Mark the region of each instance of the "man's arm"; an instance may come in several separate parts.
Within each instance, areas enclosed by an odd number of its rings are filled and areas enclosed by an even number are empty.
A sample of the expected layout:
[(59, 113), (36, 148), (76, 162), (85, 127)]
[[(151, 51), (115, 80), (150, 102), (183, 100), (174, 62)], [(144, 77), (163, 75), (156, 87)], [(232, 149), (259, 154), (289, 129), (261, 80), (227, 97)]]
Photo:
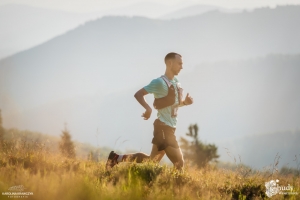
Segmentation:
[(148, 105), (144, 97), (144, 96), (148, 94), (148, 92), (143, 88), (141, 89), (135, 93), (134, 98), (135, 96), (136, 100), (147, 110), (142, 114), (142, 117), (144, 117), (144, 120), (148, 120), (150, 118), (152, 111), (151, 107)]

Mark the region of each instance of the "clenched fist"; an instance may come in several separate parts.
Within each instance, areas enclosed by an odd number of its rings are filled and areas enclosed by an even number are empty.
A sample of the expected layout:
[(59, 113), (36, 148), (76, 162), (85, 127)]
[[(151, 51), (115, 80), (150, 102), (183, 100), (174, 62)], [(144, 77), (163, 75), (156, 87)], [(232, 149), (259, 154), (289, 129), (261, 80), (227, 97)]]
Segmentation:
[(189, 94), (188, 92), (187, 94), (184, 101), (182, 102), (186, 105), (191, 105), (193, 103), (193, 99)]

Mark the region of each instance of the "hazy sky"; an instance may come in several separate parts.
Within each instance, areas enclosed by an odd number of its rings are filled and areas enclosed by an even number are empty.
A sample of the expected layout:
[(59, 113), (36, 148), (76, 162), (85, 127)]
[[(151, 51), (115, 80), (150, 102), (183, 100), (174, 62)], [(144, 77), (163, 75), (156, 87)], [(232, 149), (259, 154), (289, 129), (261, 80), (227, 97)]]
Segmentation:
[(296, 4), (300, 5), (300, 0), (0, 0), (0, 5), (11, 4), (11, 3), (18, 4), (22, 4), (40, 7), (69, 11), (74, 12), (85, 12), (102, 11), (108, 9), (114, 9), (112, 8), (127, 6), (138, 3), (146, 3), (144, 2), (153, 3), (164, 4), (170, 6), (180, 6), (178, 5), (187, 6), (197, 4), (215, 5), (228, 8), (248, 8), (263, 7), (267, 6), (274, 7), (278, 5)]

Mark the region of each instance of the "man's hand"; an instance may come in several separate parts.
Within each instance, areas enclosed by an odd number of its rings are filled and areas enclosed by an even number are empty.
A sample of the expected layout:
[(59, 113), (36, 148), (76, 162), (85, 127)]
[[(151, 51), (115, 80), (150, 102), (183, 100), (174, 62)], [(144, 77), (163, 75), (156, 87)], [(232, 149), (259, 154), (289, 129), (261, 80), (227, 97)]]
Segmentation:
[(193, 99), (190, 95), (189, 97), (189, 93), (187, 93), (187, 94), (184, 101), (183, 100), (184, 105), (191, 105), (193, 103)]
[(142, 115), (142, 117), (145, 119), (143, 120), (148, 120), (150, 118), (152, 111), (152, 110), (150, 107), (147, 109), (146, 110)]
[(148, 120), (150, 118), (152, 111), (151, 107), (149, 106), (145, 100), (144, 96), (148, 94), (148, 92), (143, 88), (141, 89), (140, 90), (136, 92), (134, 96), (137, 100), (146, 110), (142, 115), (142, 117), (145, 119), (143, 120)]

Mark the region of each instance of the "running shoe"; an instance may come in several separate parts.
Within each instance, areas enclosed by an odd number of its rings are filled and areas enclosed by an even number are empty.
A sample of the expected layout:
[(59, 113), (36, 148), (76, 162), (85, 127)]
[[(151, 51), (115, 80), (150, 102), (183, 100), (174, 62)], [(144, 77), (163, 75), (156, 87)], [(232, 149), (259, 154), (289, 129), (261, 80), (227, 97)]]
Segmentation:
[(111, 151), (108, 157), (106, 164), (106, 170), (109, 170), (117, 164), (118, 164), (117, 160), (119, 155), (115, 153), (113, 152), (115, 151)]

